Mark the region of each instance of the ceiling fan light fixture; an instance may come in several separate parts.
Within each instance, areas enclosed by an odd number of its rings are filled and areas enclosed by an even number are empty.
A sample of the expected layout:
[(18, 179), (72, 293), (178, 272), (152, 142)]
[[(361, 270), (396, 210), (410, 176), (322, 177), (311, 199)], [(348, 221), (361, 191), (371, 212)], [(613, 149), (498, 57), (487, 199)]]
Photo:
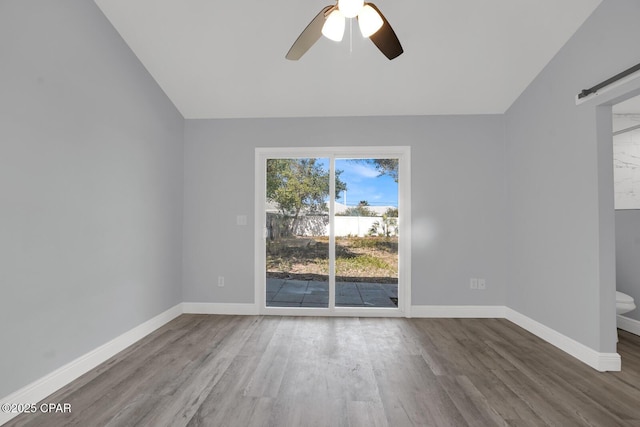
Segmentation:
[(367, 38), (374, 34), (381, 28), (383, 24), (383, 20), (379, 13), (367, 4), (363, 7), (358, 16), (359, 27), (363, 37)]
[(338, 8), (342, 13), (345, 18), (352, 18), (358, 16), (362, 9), (364, 5), (364, 0), (338, 0)]
[(305, 28), (291, 47), (285, 57), (289, 60), (299, 60), (323, 35), (332, 40), (338, 42), (342, 41), (346, 24), (346, 19), (344, 15), (344, 9), (356, 5), (352, 8), (358, 11), (353, 14), (358, 18), (361, 33), (367, 38), (390, 60), (394, 59), (403, 53), (403, 48), (395, 32), (383, 14), (374, 3), (365, 3), (361, 0), (338, 0), (338, 2), (324, 7), (320, 11)]
[(337, 9), (336, 9), (330, 13), (325, 22), (322, 28), (322, 34), (331, 40), (338, 42), (342, 40), (344, 34), (345, 26), (345, 18), (343, 14)]

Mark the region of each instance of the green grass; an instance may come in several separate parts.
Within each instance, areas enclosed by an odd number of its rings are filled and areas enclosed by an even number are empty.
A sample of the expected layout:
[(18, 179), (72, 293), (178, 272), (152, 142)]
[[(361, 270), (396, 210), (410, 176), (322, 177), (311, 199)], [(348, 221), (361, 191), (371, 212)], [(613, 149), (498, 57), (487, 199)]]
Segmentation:
[[(352, 238), (348, 240), (348, 246), (355, 248), (374, 249), (397, 252), (397, 245), (398, 247), (397, 239), (384, 238), (376, 237), (363, 237), (359, 238)], [(337, 239), (337, 244), (340, 245), (340, 239)]]
[(354, 269), (363, 270), (371, 268), (384, 270), (393, 268), (389, 264), (382, 260), (374, 256), (365, 254), (352, 257), (338, 257), (336, 261), (338, 270), (342, 267), (349, 269)]
[[(335, 253), (336, 257), (336, 275), (346, 277), (365, 277), (371, 280), (378, 278), (397, 278), (397, 250), (398, 242), (397, 237), (338, 237), (336, 241)], [(310, 238), (290, 238), (268, 241), (266, 249), (267, 261), (267, 271), (275, 273), (304, 274), (316, 274), (324, 275), (328, 274), (329, 239), (325, 236)]]
[[(339, 272), (345, 273), (357, 271), (384, 271), (393, 273), (394, 271), (393, 267), (389, 264), (381, 259), (371, 255), (363, 254), (365, 255), (349, 256), (348, 257), (340, 256), (336, 257), (336, 270)], [(328, 259), (316, 259), (315, 262), (319, 265), (321, 265), (324, 272), (328, 274)]]

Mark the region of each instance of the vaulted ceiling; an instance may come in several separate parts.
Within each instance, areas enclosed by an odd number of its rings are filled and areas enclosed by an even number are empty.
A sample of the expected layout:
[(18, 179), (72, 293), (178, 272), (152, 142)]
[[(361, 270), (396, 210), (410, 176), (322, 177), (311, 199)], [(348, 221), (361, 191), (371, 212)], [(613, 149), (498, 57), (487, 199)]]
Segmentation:
[(332, 2), (324, 0), (223, 1), (219, 0), (94, 0), (185, 118), (206, 118), (476, 114), (503, 113), (597, 7), (602, 0), (375, 0), (376, 4), (392, 25), (404, 48), (404, 54), (389, 62), (368, 39), (362, 39), (355, 21), (351, 38), (348, 23), (345, 37), (340, 44), (322, 38), (298, 61), (287, 61), (285, 55), (297, 36), (320, 10)]

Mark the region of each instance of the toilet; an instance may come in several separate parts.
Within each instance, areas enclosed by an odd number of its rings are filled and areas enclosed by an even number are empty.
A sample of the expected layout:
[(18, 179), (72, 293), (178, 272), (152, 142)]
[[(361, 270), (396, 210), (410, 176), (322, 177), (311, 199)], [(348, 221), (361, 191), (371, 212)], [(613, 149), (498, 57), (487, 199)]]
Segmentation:
[(616, 314), (620, 315), (621, 314), (634, 310), (636, 306), (632, 297), (628, 295), (618, 291), (616, 291)]

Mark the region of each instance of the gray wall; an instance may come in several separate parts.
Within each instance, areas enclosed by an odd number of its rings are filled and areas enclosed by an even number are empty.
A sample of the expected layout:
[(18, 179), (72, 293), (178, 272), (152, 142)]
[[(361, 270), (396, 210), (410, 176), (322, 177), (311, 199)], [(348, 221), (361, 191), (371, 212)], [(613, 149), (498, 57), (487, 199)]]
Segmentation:
[[(640, 210), (617, 210), (615, 214), (616, 246), (616, 284), (618, 290), (632, 296), (635, 300), (636, 306), (640, 308)], [(636, 309), (623, 315), (625, 316), (640, 321), (640, 309)]]
[(506, 113), (507, 135), (507, 180), (509, 188), (509, 241), (507, 305), (512, 308), (598, 351), (615, 352), (615, 290), (612, 148), (610, 109), (589, 105), (575, 106), (575, 95), (582, 89), (589, 87), (637, 63), (640, 34), (640, 2), (633, 0), (605, 0)]
[[(248, 303), (254, 302), (253, 244), (254, 184), (254, 153), (256, 147), (318, 146), (411, 145), (413, 242), (412, 253), (412, 296), (414, 305), (505, 305), (506, 189), (504, 179), (504, 124), (502, 116), (444, 116), (439, 117), (400, 117), (210, 120), (187, 120), (185, 132), (185, 204), (183, 297), (186, 302)], [(486, 278), (487, 291), (469, 291), (469, 277)], [(236, 214), (248, 214), (249, 226), (235, 226)], [(217, 275), (225, 275), (226, 287), (217, 287)]]
[(183, 119), (91, 0), (3, 0), (0, 4), (0, 322), (4, 329), (0, 354), (0, 396), (7, 395), (136, 326), (180, 302), (181, 259)]

